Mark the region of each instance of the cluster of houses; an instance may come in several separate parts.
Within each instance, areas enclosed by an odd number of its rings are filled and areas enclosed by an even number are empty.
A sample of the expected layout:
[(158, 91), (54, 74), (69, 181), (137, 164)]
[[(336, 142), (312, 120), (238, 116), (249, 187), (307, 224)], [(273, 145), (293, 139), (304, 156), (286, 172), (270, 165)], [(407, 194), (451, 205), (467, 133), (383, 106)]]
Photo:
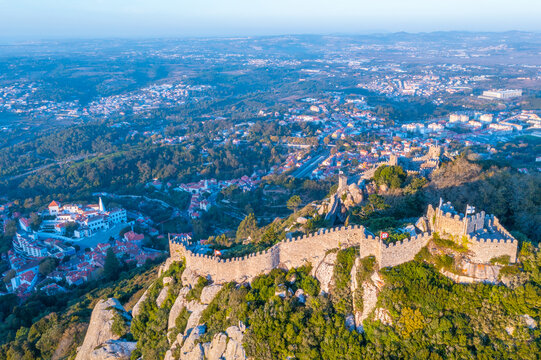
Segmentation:
[[(13, 249), (8, 252), (8, 259), (13, 275), (7, 285), (7, 290), (23, 297), (27, 296), (36, 288), (43, 290), (43, 286), (47, 286), (46, 292), (50, 293), (56, 290), (64, 291), (66, 285), (80, 285), (87, 281), (98, 279), (105, 264), (105, 257), (107, 251), (110, 247), (116, 256), (128, 264), (132, 263), (141, 267), (148, 259), (153, 260), (164, 254), (160, 251), (143, 247), (144, 235), (129, 230), (122, 237), (118, 236), (114, 241), (99, 243), (94, 247), (78, 251), (72, 246), (66, 245), (62, 241), (50, 238), (39, 241), (40, 245), (44, 251), (37, 256), (30, 256), (19, 244), (28, 240), (17, 235)], [(55, 270), (47, 274), (40, 274), (39, 265), (45, 258), (58, 258), (58, 265)]]
[[(133, 224), (152, 236), (159, 236), (158, 231), (151, 227), (151, 220), (141, 214), (133, 213), (134, 220), (128, 223), (126, 210), (122, 209), (106, 210), (100, 197), (98, 204), (85, 205), (61, 204), (55, 201), (51, 202), (46, 211), (41, 214), (44, 219), (38, 231), (32, 231), (30, 219), (16, 214), (10, 214), (17, 217), (17, 230), (12, 242), (12, 247), (3, 259), (9, 263), (9, 270), (1, 274), (6, 280), (6, 290), (21, 297), (29, 296), (35, 289), (40, 289), (48, 294), (66, 290), (66, 286), (80, 285), (86, 281), (98, 279), (104, 266), (106, 253), (109, 247), (117, 257), (128, 264), (132, 263), (139, 266), (162, 255), (162, 251), (151, 249), (144, 246), (145, 235), (133, 231)], [(62, 230), (65, 226), (58, 226), (67, 222), (77, 224), (81, 230), (81, 235), (95, 234), (101, 230), (105, 230), (115, 225), (132, 225), (132, 230), (126, 231), (120, 237), (120, 230), (111, 238), (98, 242), (93, 246), (78, 246), (84, 238), (67, 238)], [(46, 259), (52, 259), (57, 266), (52, 272), (46, 273), (40, 272), (40, 264)], [(0, 210), (3, 220), (10, 219), (8, 211), (9, 204), (4, 204)]]
[(444, 131), (452, 135), (454, 128), (462, 128), (469, 131), (478, 131), (482, 130), (486, 133), (497, 132), (509, 132), (527, 130), (541, 129), (541, 117), (530, 111), (523, 111), (514, 113), (502, 112), (494, 114), (488, 113), (477, 113), (473, 112), (453, 113), (446, 118), (427, 124), (417, 122), (405, 124), (401, 126), (402, 131), (424, 134), (439, 134), (443, 135)]

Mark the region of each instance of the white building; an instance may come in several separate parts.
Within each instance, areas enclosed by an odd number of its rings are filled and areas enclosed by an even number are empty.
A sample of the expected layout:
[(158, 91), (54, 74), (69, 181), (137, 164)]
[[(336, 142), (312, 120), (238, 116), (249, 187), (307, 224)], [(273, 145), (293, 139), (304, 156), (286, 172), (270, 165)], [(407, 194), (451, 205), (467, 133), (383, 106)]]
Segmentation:
[(68, 223), (76, 223), (80, 227), (73, 233), (77, 238), (88, 236), (97, 231), (109, 229), (111, 226), (127, 222), (127, 213), (125, 209), (117, 209), (107, 210), (101, 198), (99, 198), (99, 203), (86, 205), (72, 204), (61, 205), (55, 201), (51, 202), (48, 208), (49, 214), (55, 216), (55, 220), (44, 220), (42, 224), (42, 229), (49, 231), (54, 231), (61, 234), (65, 232), (64, 226)]
[(427, 126), (427, 127), (429, 131), (433, 132), (437, 132), (442, 131), (444, 130), (444, 126), (440, 124), (436, 123), (432, 123)]
[(480, 96), (481, 98), (490, 99), (509, 99), (522, 96), (522, 90), (520, 89), (501, 89), (499, 90), (494, 90), (484, 91), (482, 96)]
[(493, 120), (493, 115), (491, 114), (481, 114), (479, 117), (479, 121), (487, 123), (491, 123)]
[(468, 115), (458, 114), (450, 114), (449, 118), (449, 122), (452, 123), (460, 122), (465, 123), (469, 121), (469, 117)]

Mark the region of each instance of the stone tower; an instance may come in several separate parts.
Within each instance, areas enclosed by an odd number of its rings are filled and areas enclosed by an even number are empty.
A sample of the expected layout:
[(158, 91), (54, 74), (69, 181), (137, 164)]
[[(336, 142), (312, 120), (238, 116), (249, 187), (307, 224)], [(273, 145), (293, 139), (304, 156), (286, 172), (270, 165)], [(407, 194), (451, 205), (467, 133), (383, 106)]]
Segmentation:
[(341, 173), (339, 175), (339, 181), (338, 186), (337, 193), (339, 193), (344, 190), (347, 189), (348, 183), (348, 181), (347, 176)]
[(441, 155), (442, 151), (442, 150), (441, 146), (433, 145), (431, 145), (428, 152), (428, 155), (430, 159), (439, 159)]
[(391, 166), (397, 166), (398, 164), (398, 158), (395, 154), (391, 154), (389, 158), (388, 165)]

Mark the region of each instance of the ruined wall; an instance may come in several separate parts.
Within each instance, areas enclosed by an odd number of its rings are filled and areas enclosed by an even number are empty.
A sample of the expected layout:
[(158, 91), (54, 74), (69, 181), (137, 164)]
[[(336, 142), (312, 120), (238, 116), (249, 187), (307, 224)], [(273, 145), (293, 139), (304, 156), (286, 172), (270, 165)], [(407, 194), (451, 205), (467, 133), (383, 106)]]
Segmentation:
[(509, 254), (511, 263), (515, 263), (517, 259), (518, 241), (513, 239), (480, 239), (475, 236), (471, 237), (468, 236), (468, 248), (472, 253), (472, 262), (487, 263), (493, 258)]
[(492, 227), (494, 228), (506, 237), (515, 241), (517, 240), (512, 236), (510, 232), (501, 225), (498, 218), (493, 215), (487, 220), (487, 225)]
[(432, 236), (426, 232), (415, 237), (398, 242), (389, 244), (382, 244), (380, 255), (378, 261), (380, 268), (399, 265), (405, 262), (412, 261), (417, 253), (425, 246), (427, 245)]

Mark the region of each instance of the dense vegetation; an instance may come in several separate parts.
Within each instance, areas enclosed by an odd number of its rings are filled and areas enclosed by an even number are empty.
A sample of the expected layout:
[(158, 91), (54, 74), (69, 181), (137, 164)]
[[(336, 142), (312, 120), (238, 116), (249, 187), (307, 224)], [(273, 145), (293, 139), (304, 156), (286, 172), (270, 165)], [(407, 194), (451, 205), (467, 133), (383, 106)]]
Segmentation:
[[(202, 320), (207, 324), (207, 332), (200, 341), (210, 341), (214, 334), (242, 321), (249, 327), (243, 342), (248, 356), (260, 359), (281, 359), (291, 357), (299, 359), (331, 359), (428, 358), (432, 359), (455, 358), (500, 358), (535, 359), (541, 348), (539, 328), (528, 328), (522, 315), (528, 315), (539, 321), (540, 317), (541, 284), (540, 280), (541, 254), (528, 244), (521, 253), (523, 268), (521, 283), (511, 288), (499, 285), (478, 284), (470, 285), (456, 284), (441, 275), (432, 265), (414, 261), (394, 268), (384, 269), (382, 275), (386, 284), (378, 299), (378, 305), (388, 311), (393, 325), (386, 325), (372, 317), (364, 323), (365, 333), (347, 330), (346, 317), (352, 310), (333, 298), (345, 296), (351, 304), (352, 294), (339, 294), (335, 291), (328, 295), (320, 294), (317, 280), (308, 275), (310, 269), (306, 267), (288, 271), (276, 270), (255, 279), (250, 286), (226, 285), (203, 313)], [(339, 289), (350, 285), (349, 279), (354, 249), (339, 252), (334, 277)], [(373, 270), (373, 258), (365, 258), (361, 263), (357, 276), (359, 281), (366, 281)], [(306, 299), (292, 295), (299, 289), (303, 289)]]
[(138, 297), (156, 278), (157, 268), (151, 264), (121, 274), (119, 279), (113, 282), (91, 283), (64, 294), (50, 296), (40, 293), (33, 295), (24, 303), (20, 303), (16, 297), (11, 295), (0, 297), (0, 343), (0, 359), (12, 360), (50, 359), (54, 353), (56, 358), (68, 358), (75, 355), (77, 347), (81, 345), (86, 331), (92, 310), (98, 300), (113, 297), (118, 299), (128, 307), (133, 305), (133, 299)]
[[(168, 271), (162, 274), (156, 282), (149, 288), (146, 300), (142, 302), (141, 307), (140, 314), (133, 319), (131, 329), (132, 334), (137, 341), (137, 348), (132, 354), (132, 359), (137, 359), (142, 356), (145, 359), (157, 359), (162, 358), (169, 347), (167, 336), (169, 312), (182, 285), (181, 277), (184, 270), (184, 264), (178, 262), (171, 265)], [(172, 282), (169, 284), (167, 296), (161, 306), (157, 306), (156, 299), (164, 286), (163, 281), (164, 277), (170, 277)], [(181, 314), (179, 321), (175, 322), (178, 328), (187, 325), (181, 321), (185, 319), (185, 315)], [(176, 330), (180, 333), (181, 328)]]
[(541, 242), (541, 190), (541, 174), (528, 175), (519, 173), (508, 168), (499, 167), (488, 164), (481, 164), (470, 161), (463, 156), (454, 161), (446, 164), (434, 172), (432, 179), (422, 193), (427, 203), (437, 204), (440, 197), (453, 203), (456, 209), (463, 212), (467, 204), (475, 206), (479, 211), (483, 210), (487, 213), (495, 214), (509, 231), (520, 231), (535, 243)]

